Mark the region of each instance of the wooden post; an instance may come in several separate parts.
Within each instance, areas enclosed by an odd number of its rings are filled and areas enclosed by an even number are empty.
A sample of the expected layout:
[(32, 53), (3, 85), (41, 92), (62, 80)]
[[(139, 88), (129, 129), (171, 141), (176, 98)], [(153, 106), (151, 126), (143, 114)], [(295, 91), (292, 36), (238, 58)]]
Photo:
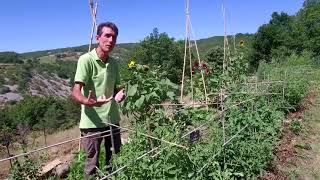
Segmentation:
[(153, 140), (150, 138), (152, 136), (152, 134), (150, 124), (150, 119), (148, 119), (147, 122), (147, 131), (149, 136), (151, 136), (149, 137), (148, 138), (150, 144), (150, 148), (153, 149), (154, 147)]
[(97, 31), (97, 27), (96, 20), (97, 10), (98, 4), (96, 3), (94, 8), (93, 6), (93, 1), (91, 0), (89, 2), (92, 18), (92, 26), (90, 38), (90, 42), (88, 52), (92, 51), (91, 50), (92, 43), (93, 39), (93, 35), (95, 31), (96, 29)]
[(187, 44), (188, 40), (189, 42), (189, 2), (190, 1), (186, 0), (186, 21), (185, 38), (185, 46), (184, 55), (183, 70), (181, 84), (180, 101), (180, 103), (183, 103), (183, 99), (184, 83), (185, 69), (186, 63), (187, 47), (188, 42)]
[[(11, 157), (10, 151), (9, 150), (9, 146), (6, 146), (7, 154), (8, 154), (8, 158)], [(12, 168), (13, 167), (11, 158), (9, 161), (10, 161), (10, 167)]]
[(79, 153), (81, 150), (81, 131), (79, 131), (79, 135), (78, 148)]
[(287, 84), (287, 80), (286, 75), (287, 77), (287, 71), (285, 71), (284, 77), (285, 75), (284, 79), (284, 83), (282, 84), (283, 86), (283, 91), (282, 89), (283, 97), (283, 103), (285, 100), (285, 85)]
[(46, 128), (44, 126), (43, 133), (44, 131), (44, 136), (45, 146), (47, 146), (47, 139)]
[(109, 125), (110, 129), (111, 137), (112, 153), (112, 156), (115, 155), (115, 149), (114, 140), (113, 127), (112, 125)]

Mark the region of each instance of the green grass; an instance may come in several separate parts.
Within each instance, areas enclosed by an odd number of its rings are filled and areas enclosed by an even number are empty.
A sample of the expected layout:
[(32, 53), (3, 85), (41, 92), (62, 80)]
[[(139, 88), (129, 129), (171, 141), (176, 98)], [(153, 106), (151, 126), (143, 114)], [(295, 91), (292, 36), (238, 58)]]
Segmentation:
[(40, 63), (49, 63), (54, 64), (56, 61), (56, 57), (54, 56), (43, 56), (38, 58)]

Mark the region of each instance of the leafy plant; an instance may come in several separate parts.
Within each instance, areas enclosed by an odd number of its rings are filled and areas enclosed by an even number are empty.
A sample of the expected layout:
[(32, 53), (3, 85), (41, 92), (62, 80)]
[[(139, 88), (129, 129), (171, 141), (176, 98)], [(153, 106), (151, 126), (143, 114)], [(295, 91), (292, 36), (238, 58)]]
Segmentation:
[(299, 135), (302, 130), (302, 126), (300, 121), (298, 120), (293, 120), (290, 125), (290, 128), (293, 133), (297, 135)]
[(18, 160), (14, 161), (13, 166), (10, 171), (10, 175), (9, 175), (11, 179), (20, 180), (31, 179), (33, 180), (38, 179), (39, 171), (39, 170), (41, 167), (40, 163), (39, 162), (28, 157), (26, 157), (24, 162), (19, 162)]

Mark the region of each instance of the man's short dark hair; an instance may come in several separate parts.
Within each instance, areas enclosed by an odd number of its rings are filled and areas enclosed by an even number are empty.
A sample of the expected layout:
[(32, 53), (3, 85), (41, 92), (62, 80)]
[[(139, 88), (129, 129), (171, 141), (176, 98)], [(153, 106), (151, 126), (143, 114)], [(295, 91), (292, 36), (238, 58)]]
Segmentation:
[(106, 27), (111, 28), (115, 33), (117, 37), (118, 35), (118, 29), (116, 25), (114, 23), (110, 22), (105, 22), (100, 24), (99, 23), (97, 30), (97, 34), (99, 37), (102, 33), (103, 26), (104, 27)]

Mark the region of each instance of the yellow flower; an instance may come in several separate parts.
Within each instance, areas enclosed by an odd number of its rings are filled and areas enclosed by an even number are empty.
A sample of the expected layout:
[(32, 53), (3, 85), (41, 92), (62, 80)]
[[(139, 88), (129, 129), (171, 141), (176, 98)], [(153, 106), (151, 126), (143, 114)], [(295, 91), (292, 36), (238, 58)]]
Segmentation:
[(136, 63), (134, 60), (131, 60), (129, 64), (128, 65), (128, 66), (130, 69), (134, 67), (135, 67)]
[(239, 45), (243, 47), (245, 44), (244, 40), (241, 40), (239, 44), (241, 44)]

